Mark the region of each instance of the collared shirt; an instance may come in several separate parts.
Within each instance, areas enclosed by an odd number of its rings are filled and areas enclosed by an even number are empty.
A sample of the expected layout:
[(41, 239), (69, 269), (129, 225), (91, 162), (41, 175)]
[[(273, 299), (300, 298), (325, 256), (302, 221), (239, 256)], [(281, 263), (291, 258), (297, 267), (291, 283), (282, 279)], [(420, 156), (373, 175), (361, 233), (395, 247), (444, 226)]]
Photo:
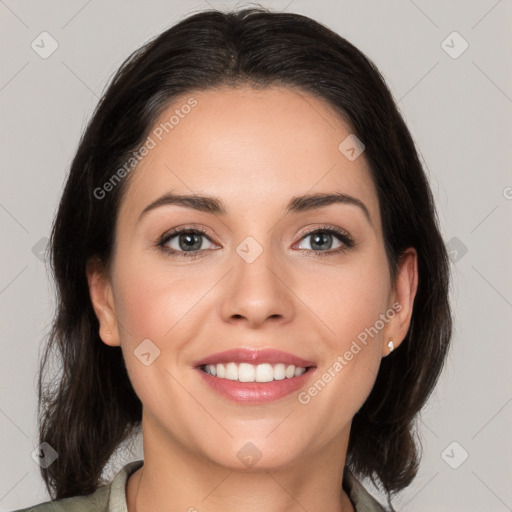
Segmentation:
[[(91, 495), (66, 498), (54, 501), (49, 501), (27, 508), (12, 512), (128, 512), (126, 500), (126, 484), (128, 477), (143, 465), (143, 459), (129, 463), (120, 470), (110, 484), (101, 486)], [(343, 487), (351, 500), (356, 512), (386, 512), (386, 509), (379, 504), (366, 490), (347, 468), (345, 468), (343, 480)]]

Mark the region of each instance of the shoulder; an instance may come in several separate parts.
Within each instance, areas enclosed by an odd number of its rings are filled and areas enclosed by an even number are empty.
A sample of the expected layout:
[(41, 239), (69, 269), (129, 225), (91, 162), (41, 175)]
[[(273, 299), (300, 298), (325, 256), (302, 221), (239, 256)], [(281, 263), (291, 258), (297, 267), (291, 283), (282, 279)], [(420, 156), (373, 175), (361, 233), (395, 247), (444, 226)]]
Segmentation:
[(130, 463), (124, 466), (117, 474), (111, 483), (99, 487), (94, 493), (84, 496), (78, 496), (51, 501), (44, 502), (27, 508), (15, 510), (14, 512), (110, 512), (122, 510), (126, 510), (126, 496), (125, 492), (127, 477), (143, 465), (143, 460), (138, 460)]
[(27, 508), (17, 510), (12, 512), (88, 512), (93, 509), (96, 512), (107, 512), (110, 492), (110, 484), (108, 485), (99, 487), (94, 493), (86, 496), (79, 496), (41, 503)]
[(388, 509), (384, 508), (365, 488), (357, 479), (347, 466), (345, 468), (343, 478), (343, 487), (349, 496), (354, 506), (356, 512), (388, 512)]

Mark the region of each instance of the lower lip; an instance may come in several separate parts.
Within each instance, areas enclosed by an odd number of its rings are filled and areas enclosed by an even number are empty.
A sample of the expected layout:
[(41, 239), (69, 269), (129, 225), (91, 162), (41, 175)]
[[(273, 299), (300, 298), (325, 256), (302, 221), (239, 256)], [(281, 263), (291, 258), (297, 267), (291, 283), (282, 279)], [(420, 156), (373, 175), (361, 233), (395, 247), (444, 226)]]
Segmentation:
[(304, 386), (314, 372), (315, 367), (310, 367), (306, 372), (299, 376), (288, 379), (276, 380), (268, 382), (243, 382), (223, 378), (219, 378), (206, 373), (199, 368), (196, 369), (200, 374), (203, 379), (211, 388), (225, 397), (238, 403), (247, 403), (254, 404), (271, 402), (284, 397), (298, 390)]

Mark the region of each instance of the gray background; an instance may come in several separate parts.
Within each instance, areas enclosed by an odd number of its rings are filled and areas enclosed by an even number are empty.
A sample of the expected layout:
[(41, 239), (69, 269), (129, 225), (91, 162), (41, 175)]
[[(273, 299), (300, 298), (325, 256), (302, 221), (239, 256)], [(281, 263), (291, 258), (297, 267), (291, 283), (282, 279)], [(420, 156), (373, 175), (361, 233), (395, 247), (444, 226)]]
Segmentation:
[[(398, 0), (383, 2), (281, 0), (262, 1), (262, 5), (312, 16), (347, 38), (373, 59), (387, 80), (423, 156), (436, 197), (443, 234), (452, 249), (454, 328), (453, 347), (443, 377), (423, 414), (420, 433), (425, 451), (417, 480), (394, 501), (398, 511), (512, 511), (512, 391), (511, 380), (512, 284), (511, 259), (512, 206), (511, 143), (512, 83), (510, 58), (512, 7), (511, 0), (454, 1)], [(51, 322), (54, 299), (44, 262), (44, 247), (64, 179), (81, 133), (110, 76), (130, 53), (150, 38), (197, 9), (233, 7), (236, 2), (198, 1), (28, 1), (0, 0), (0, 67), (1, 151), (2, 161), (0, 199), (1, 245), (0, 290), (2, 338), (0, 416), (0, 510), (7, 511), (48, 499), (31, 452), (37, 445), (35, 372), (41, 344)], [(109, 467), (110, 475), (127, 461), (142, 457), (139, 438), (133, 452), (120, 452)], [(58, 49), (45, 60), (30, 46), (33, 41), (48, 50), (51, 46), (46, 31), (57, 41)], [(452, 33), (456, 30), (470, 46), (459, 56), (465, 42)]]

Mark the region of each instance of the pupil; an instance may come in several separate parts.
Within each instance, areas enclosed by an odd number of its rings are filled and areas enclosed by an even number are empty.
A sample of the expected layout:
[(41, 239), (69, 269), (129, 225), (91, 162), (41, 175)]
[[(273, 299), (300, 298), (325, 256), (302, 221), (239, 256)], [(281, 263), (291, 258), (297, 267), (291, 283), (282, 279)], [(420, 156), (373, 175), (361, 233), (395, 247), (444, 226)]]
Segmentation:
[(319, 249), (325, 248), (329, 249), (331, 247), (332, 243), (332, 236), (328, 233), (318, 233), (314, 235), (313, 236), (313, 240), (311, 244), (312, 248), (321, 248)]
[(193, 233), (188, 233), (186, 234), (182, 234), (179, 239), (180, 249), (187, 251), (195, 249), (200, 249), (201, 245), (201, 239), (199, 234)]

